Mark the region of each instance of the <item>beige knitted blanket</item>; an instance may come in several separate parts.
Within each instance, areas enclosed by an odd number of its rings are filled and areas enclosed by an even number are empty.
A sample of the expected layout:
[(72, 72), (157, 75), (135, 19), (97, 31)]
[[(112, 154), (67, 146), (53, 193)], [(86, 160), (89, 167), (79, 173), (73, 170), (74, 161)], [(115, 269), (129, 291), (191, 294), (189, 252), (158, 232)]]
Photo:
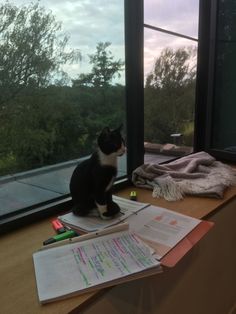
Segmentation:
[(181, 200), (186, 195), (192, 195), (219, 198), (223, 198), (223, 194), (226, 188), (233, 185), (236, 185), (236, 170), (229, 166), (218, 161), (206, 152), (199, 152), (178, 159), (172, 162), (160, 165), (158, 164), (144, 164), (133, 171), (132, 176), (132, 180), (135, 186), (140, 187), (148, 188), (153, 190), (152, 197), (162, 197), (169, 201)]

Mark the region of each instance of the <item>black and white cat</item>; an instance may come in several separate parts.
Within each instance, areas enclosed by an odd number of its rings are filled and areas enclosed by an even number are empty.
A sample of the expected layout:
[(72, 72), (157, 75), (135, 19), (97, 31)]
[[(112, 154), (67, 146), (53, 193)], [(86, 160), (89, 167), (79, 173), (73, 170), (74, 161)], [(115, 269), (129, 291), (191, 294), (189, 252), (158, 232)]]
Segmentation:
[(72, 209), (74, 214), (81, 216), (86, 216), (95, 208), (97, 208), (101, 218), (106, 219), (110, 218), (117, 214), (120, 210), (119, 206), (112, 199), (112, 186), (117, 173), (117, 157), (123, 155), (126, 151), (124, 140), (121, 135), (121, 126), (114, 130), (110, 130), (108, 127), (104, 128), (98, 137), (97, 141), (98, 147), (96, 151), (92, 154), (90, 158), (80, 163), (75, 169), (72, 175), (70, 183), (70, 191), (74, 205)]

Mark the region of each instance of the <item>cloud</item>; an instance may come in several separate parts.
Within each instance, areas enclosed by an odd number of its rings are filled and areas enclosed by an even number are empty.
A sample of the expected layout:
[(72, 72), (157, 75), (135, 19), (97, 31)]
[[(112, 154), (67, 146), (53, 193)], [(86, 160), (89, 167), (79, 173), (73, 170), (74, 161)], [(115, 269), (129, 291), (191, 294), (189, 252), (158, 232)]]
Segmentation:
[[(64, 65), (63, 68), (72, 78), (76, 78), (81, 73), (85, 73), (89, 72), (91, 67), (88, 62), (89, 62), (88, 54), (92, 54), (95, 53), (98, 42), (110, 42), (111, 44), (108, 50), (112, 51), (115, 60), (121, 59), (123, 61), (125, 60), (124, 49), (124, 7), (123, 0), (116, 1), (92, 0), (40, 0), (40, 5), (51, 11), (56, 18), (56, 20), (62, 23), (62, 31), (69, 36), (69, 44), (70, 48), (77, 49), (82, 53), (82, 60), (76, 64), (70, 65)], [(29, 4), (31, 0), (12, 0), (16, 5)]]
[[(94, 54), (98, 42), (111, 42), (112, 44), (109, 48), (112, 52), (115, 59), (125, 60), (124, 49), (124, 7), (123, 0), (60, 0), (41, 0), (40, 4), (50, 11), (55, 15), (57, 20), (62, 22), (63, 31), (70, 36), (69, 44), (71, 48), (78, 49), (82, 55), (82, 60), (77, 64), (63, 66), (74, 79), (81, 73), (87, 73), (90, 69), (88, 54)], [(145, 14), (144, 22), (148, 24), (190, 36), (197, 38), (198, 28), (198, 9), (199, 1), (193, 0), (177, 0), (173, 1), (159, 0), (144, 0)], [(144, 69), (145, 75), (150, 72), (154, 64), (155, 60), (160, 54), (163, 48), (168, 47), (176, 47), (192, 45), (196, 45), (195, 42), (155, 31), (149, 29), (145, 29), (144, 62)], [(9, 0), (15, 2), (15, 4), (29, 4), (32, 0)], [(124, 75), (121, 80), (124, 82)]]
[[(176, 1), (156, 0), (147, 0), (145, 4), (144, 23), (171, 31), (175, 32), (195, 38), (198, 38), (198, 10), (199, 1), (193, 0), (180, 0)], [(167, 47), (176, 48), (191, 46), (197, 46), (197, 42), (189, 40), (157, 31), (146, 28), (144, 30), (144, 70), (145, 78), (153, 68), (156, 58), (158, 58), (162, 50)]]
[(125, 59), (124, 52), (124, 18), (123, 1), (106, 1), (102, 0), (66, 1), (61, 1), (55, 5), (55, 1), (51, 1), (47, 0), (47, 5), (62, 23), (64, 29), (70, 38), (70, 44), (72, 48), (79, 49), (82, 55), (82, 61), (76, 65), (63, 67), (68, 70), (73, 78), (80, 73), (85, 73), (89, 72), (91, 67), (88, 63), (89, 60), (88, 55), (94, 53), (98, 42), (111, 42), (112, 45), (109, 48), (114, 55), (115, 59)]
[(144, 23), (163, 28), (176, 32), (184, 34), (193, 37), (197, 37), (198, 31), (198, 21), (199, 1), (193, 0), (177, 0), (173, 1), (159, 0), (149, 0), (145, 1), (144, 18)]

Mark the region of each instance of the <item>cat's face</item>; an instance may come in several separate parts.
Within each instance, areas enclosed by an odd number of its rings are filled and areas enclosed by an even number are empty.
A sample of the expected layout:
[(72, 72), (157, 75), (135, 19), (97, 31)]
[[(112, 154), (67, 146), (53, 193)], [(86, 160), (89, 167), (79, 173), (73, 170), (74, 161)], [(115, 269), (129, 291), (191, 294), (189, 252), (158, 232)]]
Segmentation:
[(107, 155), (114, 154), (117, 156), (122, 156), (125, 152), (126, 149), (124, 140), (121, 134), (121, 127), (118, 128), (114, 130), (111, 130), (107, 127), (103, 129), (98, 138), (98, 145), (100, 149), (103, 153)]

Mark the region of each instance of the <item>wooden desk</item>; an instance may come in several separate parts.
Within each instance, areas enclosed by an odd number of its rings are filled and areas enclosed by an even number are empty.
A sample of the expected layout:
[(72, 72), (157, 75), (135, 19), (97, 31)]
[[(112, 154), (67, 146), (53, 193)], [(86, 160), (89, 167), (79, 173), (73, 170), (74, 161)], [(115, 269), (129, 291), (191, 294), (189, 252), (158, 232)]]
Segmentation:
[[(74, 309), (75, 314), (93, 301), (105, 291), (100, 291), (86, 294), (68, 299), (48, 304), (41, 306), (38, 301), (33, 265), (32, 254), (41, 246), (43, 241), (52, 235), (52, 229), (48, 219), (10, 233), (1, 237), (0, 242), (1, 251), (0, 256), (1, 303), (0, 312), (6, 314), (11, 314), (15, 313), (24, 314), (35, 314), (39, 313), (62, 314), (68, 313)], [(236, 194), (236, 188), (232, 188), (226, 191), (224, 199), (220, 200), (191, 197), (186, 197), (183, 201), (173, 202), (168, 202), (161, 199), (153, 199), (151, 196), (151, 191), (140, 189), (136, 189), (138, 196), (138, 200), (142, 202), (147, 202), (198, 218), (203, 218), (233, 199)], [(117, 194), (128, 198), (130, 191), (135, 188), (127, 188)], [(196, 314), (213, 314), (215, 313), (198, 313)], [(122, 287), (129, 287), (129, 283), (127, 285)]]
[(52, 228), (50, 223), (48, 220), (44, 220), (21, 229), (1, 237), (0, 242), (1, 255), (0, 262), (1, 302), (0, 313), (9, 314), (32, 314), (43, 313), (54, 314), (67, 313), (79, 306), (85, 306), (88, 301), (90, 302), (100, 294), (98, 293), (88, 293), (76, 298), (72, 298), (52, 303), (45, 306), (40, 306), (38, 299), (35, 280), (32, 254), (40, 248), (44, 240), (52, 236)]
[(152, 192), (149, 190), (131, 187), (121, 190), (117, 195), (122, 197), (129, 198), (130, 192), (133, 190), (137, 191), (137, 200), (141, 202), (151, 203), (151, 204), (169, 209), (195, 218), (202, 219), (213, 213), (217, 209), (219, 209), (236, 196), (236, 187), (233, 187), (226, 190), (223, 199), (217, 199), (200, 197), (196, 197), (186, 196), (183, 200), (171, 202), (167, 201), (162, 198), (160, 199), (151, 197)]

